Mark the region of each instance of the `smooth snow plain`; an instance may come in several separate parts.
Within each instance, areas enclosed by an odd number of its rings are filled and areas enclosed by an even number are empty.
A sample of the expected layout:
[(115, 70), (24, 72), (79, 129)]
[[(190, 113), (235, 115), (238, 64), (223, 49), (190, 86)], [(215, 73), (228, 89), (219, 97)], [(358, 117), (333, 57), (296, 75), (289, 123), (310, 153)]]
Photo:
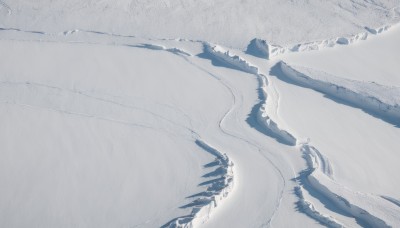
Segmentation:
[(400, 28), (397, 24), (400, 2), (392, 1), (275, 1), (186, 2), (164, 1), (56, 1), (0, 1), (0, 123), (0, 227), (334, 227), (400, 227), (400, 180), (398, 175), (400, 124)]

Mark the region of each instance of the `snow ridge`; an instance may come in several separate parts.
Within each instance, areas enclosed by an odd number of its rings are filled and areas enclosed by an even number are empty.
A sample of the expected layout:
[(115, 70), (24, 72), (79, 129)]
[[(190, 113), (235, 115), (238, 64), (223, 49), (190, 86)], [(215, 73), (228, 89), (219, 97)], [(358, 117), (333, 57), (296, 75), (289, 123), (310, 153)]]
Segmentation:
[[(205, 50), (216, 59), (226, 66), (235, 69), (256, 75), (258, 77), (263, 94), (261, 97), (262, 103), (258, 105), (257, 120), (258, 124), (268, 131), (273, 133), (268, 135), (280, 140), (277, 141), (293, 146), (297, 145), (302, 153), (307, 162), (308, 169), (302, 173), (298, 179), (299, 186), (294, 189), (299, 199), (298, 206), (302, 211), (322, 224), (331, 227), (343, 227), (343, 225), (331, 216), (322, 214), (308, 201), (304, 198), (300, 186), (318, 192), (321, 196), (329, 201), (331, 205), (335, 205), (338, 210), (353, 216), (359, 222), (375, 227), (388, 227), (388, 224), (383, 220), (371, 214), (366, 210), (352, 203), (343, 196), (353, 195), (361, 199), (364, 195), (352, 191), (334, 182), (333, 177), (333, 169), (328, 159), (324, 156), (314, 147), (308, 142), (303, 143), (287, 131), (280, 128), (278, 122), (272, 121), (272, 117), (277, 120), (280, 118), (277, 116), (278, 100), (277, 95), (274, 97), (274, 89), (272, 83), (268, 83), (266, 76), (259, 72), (259, 68), (249, 62), (243, 58), (228, 51), (218, 46), (211, 46), (206, 44)], [(383, 206), (372, 197), (370, 200), (379, 207)], [(288, 137), (291, 141), (288, 144)], [(346, 189), (344, 193), (341, 192)]]
[(400, 207), (400, 200), (398, 200), (388, 196), (380, 196), (383, 198), (399, 207)]
[(384, 86), (373, 82), (366, 82), (350, 80), (341, 78), (319, 71), (314, 70), (309, 68), (289, 66), (286, 62), (281, 62), (280, 67), (285, 77), (286, 77), (298, 85), (316, 90), (325, 94), (348, 102), (350, 105), (361, 109), (388, 122), (395, 124), (399, 124), (400, 116), (400, 88)]
[(192, 212), (188, 215), (176, 218), (161, 227), (176, 228), (184, 228), (195, 227), (204, 223), (208, 220), (212, 211), (218, 206), (220, 202), (226, 198), (233, 188), (234, 182), (234, 177), (233, 162), (229, 159), (227, 155), (220, 152), (198, 138), (195, 143), (203, 149), (215, 156), (215, 160), (211, 163), (207, 164), (206, 167), (210, 167), (217, 166), (216, 170), (204, 176), (220, 176), (215, 179), (201, 183), (200, 185), (204, 185), (208, 186), (205, 191), (189, 197), (190, 198), (199, 197), (192, 202), (182, 207), (183, 208), (192, 207)]
[(297, 204), (298, 208), (314, 219), (322, 224), (332, 228), (340, 228), (345, 226), (343, 225), (337, 221), (332, 217), (328, 215), (325, 215), (319, 212), (312, 203), (306, 200), (303, 194), (303, 190), (304, 190), (301, 186), (297, 186), (296, 188), (295, 186), (295, 193), (299, 200)]
[(145, 48), (153, 50), (161, 50), (173, 53), (173, 54), (182, 55), (187, 57), (192, 56), (192, 55), (184, 50), (175, 47), (169, 48), (162, 45), (148, 44), (142, 44), (138, 45), (126, 45), (128, 46), (141, 48)]
[[(395, 213), (396, 209), (392, 208), (388, 209), (386, 203), (378, 201), (376, 197), (353, 191), (337, 183), (333, 179), (333, 170), (329, 160), (322, 155), (318, 150), (307, 142), (300, 145), (300, 150), (303, 154), (307, 162), (308, 171), (302, 172), (298, 179), (300, 185), (307, 189), (311, 189), (319, 193), (324, 199), (328, 200), (330, 205), (334, 205), (337, 209), (354, 217), (359, 223), (374, 227), (389, 227), (389, 225), (382, 219), (372, 214), (366, 209), (361, 207), (367, 208), (369, 204), (383, 211), (388, 210), (390, 214)], [(360, 96), (360, 99), (377, 99), (370, 94), (367, 96), (355, 89), (351, 90), (347, 88), (352, 86), (360, 90), (364, 89), (369, 87), (360, 82), (361, 86), (354, 82), (340, 81), (343, 79), (333, 78), (325, 75), (319, 77), (319, 80), (307, 76), (295, 70), (283, 62), (277, 63), (279, 64), (283, 74), (298, 85), (303, 86), (327, 93), (326, 91), (334, 91), (328, 95), (334, 96), (334, 93), (344, 94), (342, 99), (346, 99), (351, 94), (350, 98)], [(305, 206), (309, 205), (303, 201), (298, 188), (297, 193), (300, 199), (299, 204)], [(338, 91), (340, 86), (337, 84), (343, 85), (347, 83), (350, 86), (343, 87)], [(396, 216), (392, 217), (383, 216), (387, 219), (398, 219)], [(308, 209), (304, 211), (308, 214), (313, 211)], [(358, 101), (356, 104), (366, 102), (364, 101)], [(332, 84), (334, 80), (339, 83)], [(318, 216), (313, 213), (311, 217)], [(352, 203), (349, 199), (355, 199)], [(372, 87), (377, 86), (374, 83)], [(381, 88), (375, 91), (381, 91)], [(380, 217), (381, 212), (378, 212)], [(330, 80), (324, 80), (328, 78)]]
[(278, 124), (274, 119), (273, 114), (269, 111), (268, 107), (269, 107), (268, 103), (274, 102), (273, 98), (269, 99), (268, 91), (272, 85), (270, 86), (265, 75), (259, 72), (259, 68), (249, 62), (243, 58), (228, 51), (217, 45), (211, 46), (208, 42), (205, 46), (205, 51), (216, 59), (220, 62), (231, 68), (235, 69), (251, 74), (255, 75), (259, 81), (261, 91), (260, 97), (261, 103), (257, 105), (256, 104), (257, 110), (256, 118), (259, 125), (263, 126), (263, 132), (277, 139), (277, 140), (289, 145), (295, 145), (296, 141), (295, 137), (288, 132), (280, 128)]
[(317, 41), (295, 44), (290, 46), (281, 46), (268, 43), (266, 40), (256, 38), (251, 41), (247, 48), (246, 52), (255, 56), (268, 59), (272, 59), (272, 58), (286, 53), (310, 51), (333, 47), (339, 45), (349, 45), (363, 40), (367, 40), (371, 35), (376, 35), (388, 30), (392, 26), (387, 25), (377, 28), (373, 28), (365, 27), (366, 31), (355, 34), (350, 36), (346, 36), (328, 39)]
[[(258, 125), (261, 126), (261, 132), (276, 139), (280, 142), (292, 146), (294, 146), (300, 142), (291, 134), (287, 131), (279, 127), (278, 123), (272, 120), (272, 117), (278, 119), (277, 113), (278, 103), (278, 94), (275, 90), (273, 85), (267, 81), (267, 77), (259, 72), (259, 68), (253, 65), (238, 55), (234, 55), (220, 47), (214, 45), (213, 47), (206, 45), (205, 49), (206, 51), (228, 67), (243, 71), (257, 76), (259, 83), (261, 92), (260, 97), (261, 103), (255, 106), (256, 110), (256, 117)], [(319, 170), (326, 175), (332, 178), (333, 174), (333, 170), (331, 165), (327, 159), (317, 150), (306, 143), (300, 145), (300, 149), (304, 153), (310, 170)], [(294, 190), (299, 198), (298, 205), (302, 211), (322, 224), (332, 227), (344, 227), (341, 223), (337, 222), (334, 218), (328, 215), (324, 215), (320, 212), (309, 202), (305, 199), (301, 191), (300, 186)]]
[(259, 71), (257, 67), (253, 65), (241, 57), (232, 53), (228, 50), (226, 50), (220, 46), (218, 45), (213, 45), (208, 43), (204, 43), (204, 48), (206, 52), (214, 57), (221, 62), (228, 65), (229, 67), (246, 72), (252, 74), (258, 75)]

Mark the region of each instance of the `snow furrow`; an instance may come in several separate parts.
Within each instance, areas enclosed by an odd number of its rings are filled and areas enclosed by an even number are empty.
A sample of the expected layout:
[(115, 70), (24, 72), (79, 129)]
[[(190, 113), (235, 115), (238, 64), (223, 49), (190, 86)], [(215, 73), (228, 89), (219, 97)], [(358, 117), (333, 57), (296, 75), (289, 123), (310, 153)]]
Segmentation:
[[(192, 202), (182, 207), (184, 208), (191, 207), (193, 211), (188, 215), (176, 218), (161, 227), (173, 228), (178, 227), (185, 228), (196, 227), (206, 222), (209, 218), (213, 210), (219, 205), (221, 201), (225, 199), (232, 190), (234, 183), (234, 165), (227, 155), (220, 152), (198, 138), (195, 143), (204, 150), (215, 156), (214, 162), (217, 166), (216, 170), (210, 173), (218, 173), (219, 177), (205, 182), (199, 185), (204, 185), (208, 187), (205, 191), (190, 197), (190, 198), (199, 197)], [(211, 175), (215, 177), (215, 174)]]
[(324, 72), (302, 67), (296, 67), (290, 66), (284, 62), (280, 62), (280, 67), (285, 78), (289, 79), (292, 83), (321, 92), (331, 97), (345, 101), (348, 105), (359, 108), (372, 115), (393, 124), (398, 125), (400, 124), (400, 88), (384, 86), (373, 82), (366, 82), (350, 80), (333, 76)]

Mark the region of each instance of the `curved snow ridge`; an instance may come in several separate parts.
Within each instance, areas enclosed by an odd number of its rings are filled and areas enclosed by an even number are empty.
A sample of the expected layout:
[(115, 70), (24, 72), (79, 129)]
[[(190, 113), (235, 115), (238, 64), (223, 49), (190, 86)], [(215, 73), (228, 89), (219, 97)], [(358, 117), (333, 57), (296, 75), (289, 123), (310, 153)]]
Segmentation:
[(280, 64), (281, 69), (284, 75), (296, 84), (305, 87), (310, 88), (328, 95), (345, 101), (353, 106), (361, 109), (394, 124), (399, 124), (400, 120), (400, 88), (392, 86), (391, 87), (378, 84), (374, 82), (367, 82), (351, 80), (337, 77), (324, 72), (308, 68), (290, 66), (286, 63), (281, 61)]
[(322, 214), (322, 213), (318, 211), (312, 203), (306, 200), (303, 194), (303, 189), (301, 186), (297, 186), (296, 188), (295, 186), (295, 193), (299, 200), (297, 203), (297, 207), (303, 212), (323, 225), (325, 225), (328, 227), (335, 228), (339, 228), (346, 227), (335, 219), (331, 216)]
[(277, 97), (274, 97), (272, 92), (268, 91), (274, 86), (270, 83), (268, 85), (266, 77), (260, 76), (262, 95), (262, 102), (257, 114), (257, 122), (266, 129), (272, 132), (278, 140), (288, 145), (294, 146), (297, 142), (297, 140), (292, 134), (285, 130), (280, 127), (277, 122), (272, 119), (278, 119), (277, 114), (278, 104)]
[(306, 158), (307, 165), (312, 171), (313, 172), (320, 172), (322, 173), (331, 179), (333, 179), (333, 168), (329, 160), (323, 155), (314, 147), (308, 144), (308, 143), (301, 144), (300, 149), (300, 150), (305, 156), (305, 160)]
[(272, 58), (286, 53), (299, 52), (318, 50), (333, 47), (339, 45), (349, 45), (360, 41), (367, 40), (370, 35), (376, 35), (381, 33), (390, 29), (391, 27), (390, 25), (386, 25), (378, 28), (371, 28), (367, 27), (363, 28), (367, 31), (362, 32), (349, 36), (345, 36), (329, 39), (296, 44), (289, 46), (281, 46), (268, 43), (267, 41), (262, 39), (256, 38), (250, 41), (246, 51), (247, 53), (261, 58), (272, 59)]
[(318, 191), (320, 188), (320, 186), (316, 186), (311, 184), (310, 177), (317, 174), (321, 174), (330, 178), (333, 179), (333, 170), (332, 166), (327, 158), (320, 153), (316, 148), (310, 145), (307, 141), (306, 143), (300, 144), (300, 151), (302, 152), (307, 164), (308, 169), (300, 174), (300, 178), (296, 178), (299, 182), (299, 186), (296, 186), (294, 190), (296, 196), (298, 197), (297, 206), (300, 211), (306, 214), (320, 223), (328, 227), (336, 228), (339, 227), (346, 227), (338, 221), (333, 217), (329, 215), (325, 215), (318, 211), (312, 203), (307, 200), (303, 194), (303, 186), (307, 188), (311, 188), (315, 190), (325, 197), (327, 197), (325, 191)]
[[(399, 220), (398, 215), (399, 211), (392, 208), (387, 208), (387, 204), (383, 204), (375, 199), (373, 196), (369, 196), (365, 194), (354, 192), (332, 181), (322, 177), (317, 173), (312, 173), (307, 176), (307, 184), (320, 194), (324, 196), (331, 203), (336, 206), (338, 210), (349, 214), (356, 219), (358, 223), (372, 227), (390, 227), (395, 224), (398, 224)], [(387, 223), (389, 221), (391, 225)]]
[(293, 146), (296, 145), (296, 138), (291, 134), (287, 131), (279, 127), (279, 125), (276, 121), (277, 117), (276, 115), (277, 111), (274, 109), (277, 109), (277, 98), (269, 94), (269, 90), (273, 90), (273, 86), (268, 82), (266, 77), (264, 74), (260, 73), (259, 68), (240, 56), (233, 54), (227, 50), (217, 45), (211, 45), (206, 43), (204, 48), (206, 52), (223, 64), (228, 67), (248, 73), (252, 74), (256, 76), (259, 82), (259, 95), (260, 103), (255, 106), (256, 110), (256, 113), (252, 113), (255, 115), (257, 123), (262, 127), (262, 132), (270, 136), (275, 138), (279, 141), (285, 144)]
[(189, 197), (190, 198), (199, 197), (192, 202), (182, 207), (183, 208), (192, 207), (192, 212), (188, 215), (176, 218), (161, 227), (176, 228), (183, 228), (196, 227), (204, 223), (209, 219), (211, 214), (218, 206), (229, 194), (232, 190), (234, 186), (234, 164), (227, 155), (220, 152), (198, 138), (195, 142), (201, 148), (215, 156), (215, 160), (211, 163), (207, 164), (206, 167), (217, 167), (214, 171), (208, 174), (204, 175), (204, 177), (218, 177), (200, 184), (208, 187), (204, 192), (199, 193)]
[[(307, 143), (301, 145), (300, 149), (303, 153), (310, 171), (304, 172), (300, 178), (300, 184), (307, 188), (311, 188), (322, 196), (339, 210), (354, 217), (358, 223), (374, 227), (389, 227), (392, 225), (397, 224), (400, 220), (399, 213), (400, 213), (399, 209), (380, 200), (375, 196), (353, 191), (335, 182), (332, 177), (333, 173), (332, 167), (328, 160), (315, 148)], [(305, 204), (299, 195), (299, 205)]]
[(307, 163), (308, 169), (301, 173), (299, 178), (297, 178), (299, 186), (295, 187), (295, 193), (299, 200), (297, 203), (298, 209), (317, 221), (329, 227), (343, 227), (343, 225), (330, 215), (325, 215), (318, 211), (311, 202), (305, 199), (303, 193), (303, 188), (312, 190), (317, 193), (326, 200), (328, 200), (330, 205), (335, 206), (337, 210), (350, 215), (356, 219), (358, 223), (374, 227), (390, 227), (387, 222), (394, 225), (400, 221), (399, 210), (390, 206), (386, 203), (381, 201), (375, 196), (353, 191), (335, 182), (333, 178), (333, 169), (331, 164), (327, 158), (323, 155), (307, 141), (306, 143), (299, 143), (300, 149)]

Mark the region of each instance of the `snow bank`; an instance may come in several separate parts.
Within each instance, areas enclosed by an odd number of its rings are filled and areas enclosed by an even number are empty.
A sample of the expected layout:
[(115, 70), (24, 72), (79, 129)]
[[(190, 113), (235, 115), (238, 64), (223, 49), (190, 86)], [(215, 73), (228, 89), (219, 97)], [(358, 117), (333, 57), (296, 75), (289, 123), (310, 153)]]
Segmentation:
[(212, 173), (217, 172), (220, 177), (209, 181), (203, 182), (202, 184), (206, 183), (208, 187), (204, 192), (197, 194), (191, 197), (199, 197), (189, 204), (183, 207), (189, 206), (193, 208), (191, 214), (173, 219), (173, 220), (163, 226), (164, 227), (169, 227), (173, 228), (178, 227), (184, 228), (191, 227), (196, 227), (206, 222), (209, 218), (212, 212), (221, 202), (232, 191), (234, 183), (234, 179), (233, 162), (229, 159), (227, 155), (222, 153), (208, 145), (204, 141), (196, 140), (196, 144), (203, 149), (212, 154), (216, 157), (214, 163), (217, 164), (217, 169)]
[(324, 72), (302, 67), (293, 67), (281, 61), (280, 66), (283, 73), (286, 77), (298, 85), (313, 89), (328, 95), (345, 101), (355, 107), (360, 108), (377, 116), (395, 123), (400, 121), (400, 88), (384, 86), (373, 82), (356, 81), (337, 77)]

